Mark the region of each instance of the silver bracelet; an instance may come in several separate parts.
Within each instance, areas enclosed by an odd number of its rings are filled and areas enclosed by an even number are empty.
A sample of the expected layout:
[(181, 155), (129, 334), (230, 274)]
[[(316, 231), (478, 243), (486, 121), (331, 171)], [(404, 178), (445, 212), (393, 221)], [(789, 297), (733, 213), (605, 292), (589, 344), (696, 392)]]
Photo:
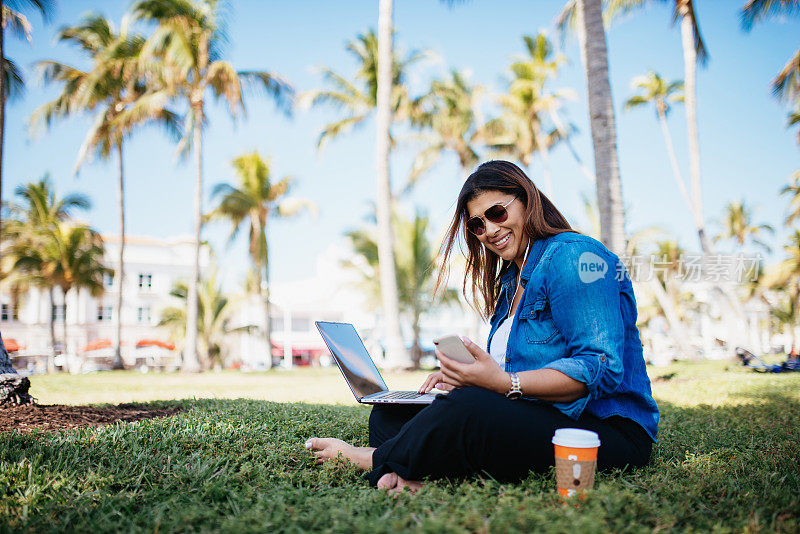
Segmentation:
[(520, 381), (517, 373), (512, 372), (509, 373), (511, 381), (511, 387), (507, 393), (506, 392), (506, 397), (513, 400), (520, 398), (522, 395), (522, 391), (520, 385)]

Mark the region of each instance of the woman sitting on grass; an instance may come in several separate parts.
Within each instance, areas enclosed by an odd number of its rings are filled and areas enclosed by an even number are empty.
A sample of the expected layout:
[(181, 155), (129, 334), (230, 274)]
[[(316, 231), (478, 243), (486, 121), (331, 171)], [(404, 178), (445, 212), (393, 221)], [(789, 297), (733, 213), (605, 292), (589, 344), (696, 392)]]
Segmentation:
[[(516, 165), (501, 160), (482, 164), (466, 181), (457, 200), (456, 212), (442, 248), (445, 266), (459, 235), (467, 242), (467, 279), (474, 295), (482, 295), (484, 316), (492, 318), (487, 353), (468, 339), (463, 340), (476, 362), (464, 365), (436, 351), (442, 369), (429, 375), (419, 392), (436, 388), (448, 391), (426, 407), (407, 405), (374, 405), (369, 420), (369, 447), (356, 447), (334, 438), (310, 438), (305, 444), (321, 461), (342, 457), (368, 471), (370, 483), (393, 492), (419, 488), (422, 479), (450, 478), (484, 473), (500, 481), (518, 481), (531, 471), (546, 472), (554, 463), (552, 436), (557, 428), (574, 427), (595, 431), (601, 439), (597, 466), (602, 469), (646, 465), (657, 433), (659, 413), (651, 393), (636, 322), (637, 310), (631, 282), (623, 263), (600, 242), (572, 230), (565, 218)], [(447, 275), (446, 267), (438, 278), (440, 286)]]

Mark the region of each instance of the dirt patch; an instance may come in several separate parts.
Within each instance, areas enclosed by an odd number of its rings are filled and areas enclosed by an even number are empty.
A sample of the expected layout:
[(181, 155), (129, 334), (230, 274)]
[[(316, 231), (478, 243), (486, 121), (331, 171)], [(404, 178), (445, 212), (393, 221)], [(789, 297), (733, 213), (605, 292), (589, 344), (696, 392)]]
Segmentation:
[(7, 404), (0, 406), (0, 433), (7, 432), (29, 432), (37, 429), (51, 431), (56, 431), (76, 428), (99, 427), (115, 423), (119, 421), (133, 421), (170, 416), (182, 411), (180, 408), (157, 408), (134, 404), (120, 404), (116, 406), (103, 407), (56, 405), (38, 405), (16, 406)]

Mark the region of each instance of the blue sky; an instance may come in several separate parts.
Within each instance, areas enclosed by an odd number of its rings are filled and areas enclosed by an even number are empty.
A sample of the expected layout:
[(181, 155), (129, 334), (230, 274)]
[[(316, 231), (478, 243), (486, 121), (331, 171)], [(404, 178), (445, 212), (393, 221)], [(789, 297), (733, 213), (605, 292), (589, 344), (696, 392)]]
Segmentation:
[[(781, 227), (787, 201), (777, 193), (800, 164), (796, 133), (785, 129), (786, 109), (770, 95), (769, 82), (800, 44), (800, 19), (763, 23), (747, 34), (738, 28), (738, 2), (696, 2), (700, 24), (710, 55), (708, 66), (698, 71), (698, 107), (705, 218), (717, 219), (727, 201), (742, 198), (756, 208), (756, 220)], [(290, 175), (296, 179), (293, 195), (308, 198), (319, 206), (319, 216), (273, 222), (270, 231), (273, 282), (287, 282), (313, 275), (317, 256), (349, 229), (362, 225), (375, 192), (373, 122), (316, 152), (316, 140), (321, 126), (341, 116), (334, 110), (317, 108), (285, 117), (266, 99), (248, 98), (246, 116), (232, 122), (224, 105), (208, 105), (209, 124), (205, 136), (205, 207), (214, 184), (233, 180), (229, 161), (243, 152), (255, 149), (271, 159), (275, 177)], [(673, 180), (662, 138), (653, 110), (624, 111), (621, 104), (632, 94), (630, 79), (653, 69), (669, 80), (683, 78), (679, 29), (670, 25), (671, 10), (658, 3), (608, 29), (612, 89), (617, 116), (619, 154), (629, 232), (656, 224), (676, 236), (688, 251), (698, 248), (690, 216)], [(15, 186), (50, 173), (60, 192), (79, 191), (90, 194), (95, 207), (84, 217), (103, 233), (117, 233), (116, 160), (87, 163), (76, 178), (72, 172), (79, 146), (90, 124), (87, 117), (65, 120), (34, 140), (28, 135), (27, 120), (37, 106), (56, 95), (56, 88), (39, 86), (31, 65), (42, 58), (87, 65), (75, 50), (53, 40), (59, 26), (76, 23), (84, 12), (98, 11), (118, 22), (130, 2), (69, 0), (60, 2), (55, 20), (46, 26), (33, 14), (34, 44), (7, 38), (7, 55), (25, 67), (29, 86), (24, 98), (10, 103), (7, 110), (3, 199), (9, 199)], [(452, 8), (432, 0), (395, 0), (396, 46), (402, 50), (428, 49), (434, 57), (415, 68), (409, 82), (413, 94), (420, 94), (432, 79), (452, 68), (468, 71), (471, 81), (486, 86), (490, 93), (502, 92), (512, 56), (522, 53), (522, 35), (549, 29), (563, 2), (546, 0), (531, 2), (475, 0)], [(377, 24), (377, 1), (232, 1), (228, 58), (241, 70), (262, 69), (287, 77), (299, 92), (322, 87), (317, 67), (322, 64), (350, 77), (356, 70), (344, 43)], [(144, 129), (126, 144), (128, 234), (166, 237), (190, 233), (194, 179), (193, 160), (175, 161), (175, 146), (157, 129)], [(464, 178), (453, 155), (446, 155), (402, 204), (409, 211), (418, 206), (429, 211), (437, 235), (452, 215), (454, 202)], [(573, 141), (584, 162), (593, 167), (583, 75), (575, 39), (568, 39), (563, 50), (569, 61), (551, 87), (574, 89), (579, 97), (566, 107), (567, 118), (580, 130)], [(583, 176), (566, 148), (558, 146), (551, 155), (555, 204), (579, 227), (584, 221), (580, 193), (593, 194), (593, 185)], [(214, 246), (229, 285), (238, 285), (246, 260), (242, 241), (226, 246), (227, 228), (215, 224), (203, 234)], [(676, 106), (669, 121), (684, 176), (689, 177), (683, 106)], [(392, 176), (396, 187), (404, 181), (415, 149), (406, 145), (392, 157)], [(542, 186), (538, 161), (531, 168), (532, 179)], [(785, 231), (781, 229), (774, 242), (780, 246)]]

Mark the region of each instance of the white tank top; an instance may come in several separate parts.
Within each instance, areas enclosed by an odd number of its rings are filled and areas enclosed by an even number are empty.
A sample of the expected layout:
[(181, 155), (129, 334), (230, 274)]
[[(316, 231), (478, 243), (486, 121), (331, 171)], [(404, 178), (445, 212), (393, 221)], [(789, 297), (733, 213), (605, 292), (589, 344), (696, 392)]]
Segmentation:
[(513, 316), (505, 319), (499, 326), (493, 335), (490, 347), (490, 354), (500, 367), (501, 369), (505, 369), (507, 346), (513, 321)]

